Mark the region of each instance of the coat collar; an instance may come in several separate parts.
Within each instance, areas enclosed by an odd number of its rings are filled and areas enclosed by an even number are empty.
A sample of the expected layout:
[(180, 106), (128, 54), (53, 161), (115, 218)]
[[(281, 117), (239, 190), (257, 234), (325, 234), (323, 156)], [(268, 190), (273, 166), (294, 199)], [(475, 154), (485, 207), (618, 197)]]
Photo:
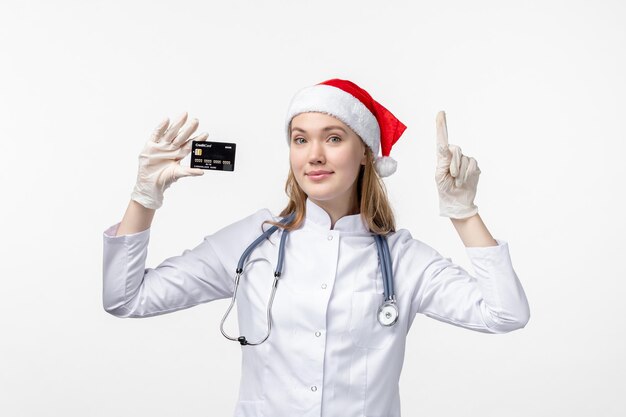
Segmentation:
[[(306, 200), (306, 213), (303, 228), (312, 228), (323, 231), (331, 230), (331, 217), (326, 211), (308, 198)], [(371, 234), (367, 226), (360, 213), (356, 214), (346, 215), (337, 220), (332, 230), (335, 230), (342, 233), (359, 234)]]

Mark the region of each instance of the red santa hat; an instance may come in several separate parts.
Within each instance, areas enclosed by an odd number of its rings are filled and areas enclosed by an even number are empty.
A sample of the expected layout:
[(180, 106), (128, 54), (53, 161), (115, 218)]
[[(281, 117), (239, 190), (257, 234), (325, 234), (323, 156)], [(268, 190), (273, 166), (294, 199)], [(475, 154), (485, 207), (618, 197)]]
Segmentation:
[[(372, 98), (368, 92), (349, 80), (331, 79), (315, 85), (303, 88), (295, 94), (290, 103), (286, 118), (287, 143), (291, 143), (289, 132), (289, 124), (292, 118), (301, 113), (314, 111), (326, 113), (339, 119), (353, 130), (371, 148), (375, 158), (375, 167), (380, 177), (386, 177), (394, 173), (397, 167), (397, 162), (389, 156), (391, 149), (407, 127), (401, 122), (388, 110)], [(382, 156), (378, 156), (379, 147), (382, 147)]]

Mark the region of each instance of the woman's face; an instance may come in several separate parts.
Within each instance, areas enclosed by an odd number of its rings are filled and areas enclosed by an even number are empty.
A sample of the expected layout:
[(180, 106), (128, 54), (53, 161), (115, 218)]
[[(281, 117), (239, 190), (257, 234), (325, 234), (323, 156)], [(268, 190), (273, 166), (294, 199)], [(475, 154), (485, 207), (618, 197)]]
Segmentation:
[[(348, 204), (351, 198), (356, 195), (356, 183), (360, 167), (366, 163), (365, 145), (358, 135), (345, 124), (334, 117), (320, 112), (307, 112), (297, 115), (292, 119), (290, 137), (290, 162), (293, 173), (299, 185), (308, 196), (314, 200), (325, 201), (338, 199)], [(327, 174), (315, 175), (314, 171), (325, 171)]]

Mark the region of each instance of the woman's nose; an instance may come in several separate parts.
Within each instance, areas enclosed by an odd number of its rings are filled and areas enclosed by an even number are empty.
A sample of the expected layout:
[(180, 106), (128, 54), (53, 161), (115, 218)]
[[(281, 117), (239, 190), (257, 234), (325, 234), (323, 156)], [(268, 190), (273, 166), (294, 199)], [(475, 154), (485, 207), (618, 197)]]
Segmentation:
[(309, 149), (309, 160), (312, 161), (323, 161), (324, 159), (324, 153), (323, 144), (318, 141), (312, 141), (310, 146)]

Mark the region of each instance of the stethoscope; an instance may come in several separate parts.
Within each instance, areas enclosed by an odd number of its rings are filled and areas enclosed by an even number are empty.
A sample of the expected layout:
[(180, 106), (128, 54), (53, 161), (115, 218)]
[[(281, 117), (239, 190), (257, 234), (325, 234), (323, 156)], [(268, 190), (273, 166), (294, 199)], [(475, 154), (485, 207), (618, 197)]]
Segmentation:
[[(230, 337), (224, 332), (223, 325), (235, 302), (238, 288), (244, 264), (249, 256), (256, 246), (278, 229), (278, 226), (274, 225), (252, 242), (241, 256), (238, 262), (236, 273), (234, 290), (231, 302), (221, 322), (220, 327), (221, 332), (227, 339), (240, 342), (241, 345), (259, 345), (265, 341), (269, 336), (271, 331), (271, 308), (275, 294), (279, 278), (281, 277), (282, 266), (284, 257), (284, 248), (288, 230), (284, 229), (280, 242), (278, 259), (273, 281), (272, 290), (267, 307), (267, 321), (268, 325), (267, 334), (263, 339), (257, 342), (249, 342), (244, 335), (236, 338)], [(391, 258), (386, 238), (381, 235), (375, 234), (374, 236), (380, 261), (384, 287), (384, 300), (378, 310), (377, 316), (380, 324), (384, 326), (392, 326), (398, 321), (398, 310), (393, 285), (393, 278), (391, 264)], [(279, 221), (281, 224), (285, 224), (292, 220), (295, 215), (295, 212)]]

